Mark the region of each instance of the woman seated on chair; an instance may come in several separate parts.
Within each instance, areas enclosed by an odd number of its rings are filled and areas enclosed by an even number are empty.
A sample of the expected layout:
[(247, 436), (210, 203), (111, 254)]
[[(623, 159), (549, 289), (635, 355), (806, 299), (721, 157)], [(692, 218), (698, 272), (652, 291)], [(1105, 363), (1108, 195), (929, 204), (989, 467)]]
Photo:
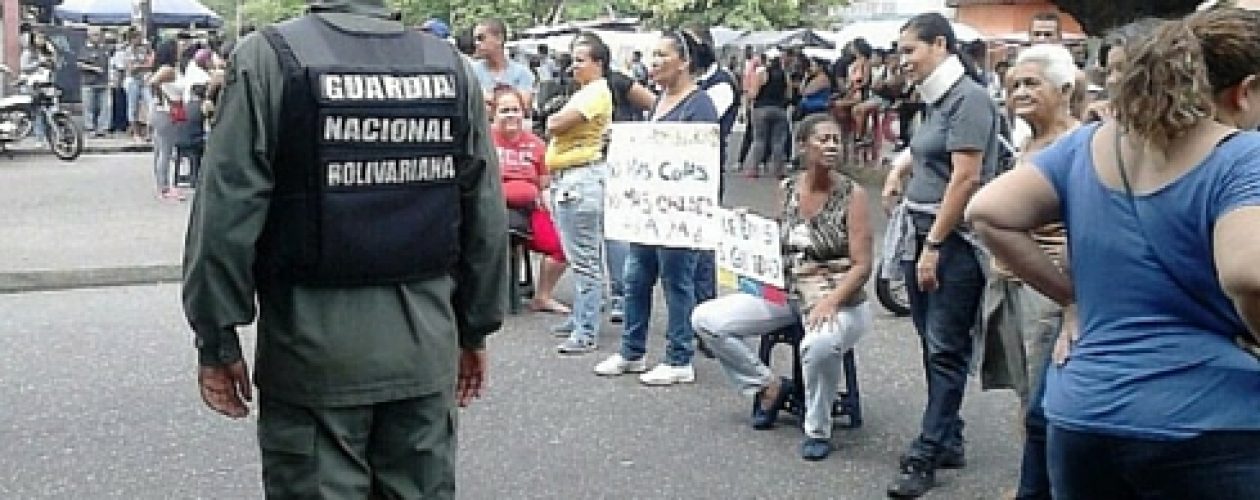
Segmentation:
[[(880, 51), (875, 51), (871, 65), (870, 92), (865, 101), (854, 106), (853, 112), (857, 128), (858, 145), (867, 146), (874, 144), (874, 133), (870, 126), (871, 118), (881, 111), (888, 108), (904, 83), (897, 78), (890, 68), (894, 63), (886, 62), (886, 54)], [(890, 60), (894, 56), (887, 56)]]
[(525, 112), (524, 99), (518, 91), (509, 87), (495, 88), (491, 101), (492, 137), (498, 153), (504, 191), (513, 230), (529, 234), (528, 249), (543, 254), (539, 283), (530, 305), (531, 310), (569, 314), (569, 308), (553, 298), (553, 291), (566, 267), (565, 258), (544, 197), (550, 178), (544, 159), (546, 146), (542, 140), (524, 127)]
[(812, 115), (799, 124), (797, 136), (804, 171), (782, 183), (781, 246), (789, 277), (789, 292), (793, 306), (780, 305), (740, 292), (698, 305), (691, 318), (696, 333), (702, 336), (741, 393), (753, 397), (752, 426), (756, 429), (770, 429), (796, 381), (778, 378), (743, 341), (743, 337), (760, 336), (802, 321), (805, 333), (800, 345), (805, 398), (804, 430), (807, 436), (801, 447), (802, 458), (819, 461), (831, 452), (832, 407), (841, 381), (843, 357), (872, 326), (872, 318), (863, 289), (872, 268), (872, 237), (865, 190), (852, 179), (833, 170), (839, 160), (840, 127), (829, 115)]
[(814, 58), (809, 58), (806, 62), (807, 66), (805, 77), (801, 84), (800, 92), (801, 100), (797, 107), (793, 121), (798, 121), (814, 113), (824, 113), (828, 111), (833, 90), (834, 79), (828, 72), (827, 68), (821, 60)]
[(871, 60), (873, 49), (864, 38), (859, 37), (853, 40), (845, 49), (849, 56), (853, 58), (853, 62), (849, 65), (843, 88), (839, 89), (836, 97), (832, 104), (832, 112), (838, 122), (843, 125), (848, 126), (853, 119), (854, 107), (866, 100), (870, 82)]

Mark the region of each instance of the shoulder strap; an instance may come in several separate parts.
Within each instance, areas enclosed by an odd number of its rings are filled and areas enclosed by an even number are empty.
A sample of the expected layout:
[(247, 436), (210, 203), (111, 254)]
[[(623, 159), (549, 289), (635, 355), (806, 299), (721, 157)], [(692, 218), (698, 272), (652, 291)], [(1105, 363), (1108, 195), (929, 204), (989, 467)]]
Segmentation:
[(1200, 295), (1194, 291), (1165, 260), (1156, 241), (1152, 238), (1147, 230), (1146, 224), (1141, 215), (1127, 170), (1122, 149), (1122, 133), (1118, 128), (1115, 133), (1114, 147), (1117, 166), (1133, 215), (1137, 222), (1138, 229), (1150, 248), (1156, 262), (1164, 273), (1169, 276), (1174, 283), (1183, 293), (1191, 298), (1207, 311), (1216, 312), (1216, 308)]

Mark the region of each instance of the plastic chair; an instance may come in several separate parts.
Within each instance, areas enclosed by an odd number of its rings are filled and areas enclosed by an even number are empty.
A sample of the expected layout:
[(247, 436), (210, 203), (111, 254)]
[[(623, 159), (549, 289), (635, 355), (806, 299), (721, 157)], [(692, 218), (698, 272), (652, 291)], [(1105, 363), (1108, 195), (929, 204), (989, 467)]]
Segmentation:
[(533, 236), (529, 225), (530, 215), (528, 211), (509, 209), (508, 214), (509, 262), (509, 282), (508, 305), (510, 314), (519, 314), (522, 309), (523, 300), (534, 295), (534, 281), (532, 260), (530, 256), (529, 244)]
[(519, 314), (523, 308), (524, 300), (533, 296), (534, 292), (534, 281), (532, 261), (528, 247), (529, 237), (511, 233), (509, 245), (509, 292), (508, 296), (509, 302), (509, 310), (511, 314)]
[[(762, 336), (759, 351), (759, 356), (762, 362), (769, 366), (774, 348), (781, 344), (790, 345), (792, 350), (792, 377), (795, 383), (793, 393), (787, 398), (784, 409), (803, 422), (805, 411), (805, 400), (800, 345), (804, 335), (804, 329), (799, 321), (791, 325)], [(836, 419), (837, 424), (844, 428), (859, 428), (863, 424), (860, 402), (860, 392), (856, 372), (855, 353), (851, 350), (843, 355), (844, 386), (833, 405), (832, 414)]]

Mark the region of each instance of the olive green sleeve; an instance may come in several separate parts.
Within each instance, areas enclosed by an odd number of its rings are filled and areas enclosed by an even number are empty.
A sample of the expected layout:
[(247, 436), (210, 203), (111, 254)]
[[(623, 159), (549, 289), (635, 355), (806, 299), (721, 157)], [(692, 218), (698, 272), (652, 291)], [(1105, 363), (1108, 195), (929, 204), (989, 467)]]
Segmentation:
[(281, 70), (273, 50), (260, 36), (254, 35), (242, 41), (232, 56), (204, 157), (198, 191), (194, 201), (185, 243), (182, 296), (186, 317), (195, 333), (200, 364), (219, 365), (240, 360), (241, 354), (235, 327), (253, 322), (256, 315), (254, 263), (256, 243), (266, 220), (273, 180), (269, 152), (275, 142), (277, 117), (283, 90), (280, 81)]
[(453, 302), (458, 324), (460, 346), (467, 349), (484, 348), (485, 337), (501, 327), (506, 308), (508, 279), (508, 239), (505, 202), (503, 197), (497, 153), (489, 133), (489, 127), (481, 89), (470, 68), (465, 65), (468, 98), (466, 112), (471, 125), (467, 146), (472, 161), (461, 175), (461, 255), (456, 270), (456, 289)]

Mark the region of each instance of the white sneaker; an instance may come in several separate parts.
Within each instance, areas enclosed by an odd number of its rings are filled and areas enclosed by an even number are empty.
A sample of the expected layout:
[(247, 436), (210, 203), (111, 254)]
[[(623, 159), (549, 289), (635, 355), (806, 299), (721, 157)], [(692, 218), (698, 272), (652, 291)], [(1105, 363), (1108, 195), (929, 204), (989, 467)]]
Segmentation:
[(650, 371), (639, 376), (641, 383), (652, 386), (666, 386), (681, 383), (691, 383), (695, 382), (695, 372), (691, 365), (675, 367), (663, 363), (659, 364)]
[(594, 371), (597, 375), (606, 376), (617, 376), (629, 373), (642, 373), (648, 370), (644, 359), (634, 360), (627, 360), (619, 354), (614, 354), (609, 357), (595, 366)]

